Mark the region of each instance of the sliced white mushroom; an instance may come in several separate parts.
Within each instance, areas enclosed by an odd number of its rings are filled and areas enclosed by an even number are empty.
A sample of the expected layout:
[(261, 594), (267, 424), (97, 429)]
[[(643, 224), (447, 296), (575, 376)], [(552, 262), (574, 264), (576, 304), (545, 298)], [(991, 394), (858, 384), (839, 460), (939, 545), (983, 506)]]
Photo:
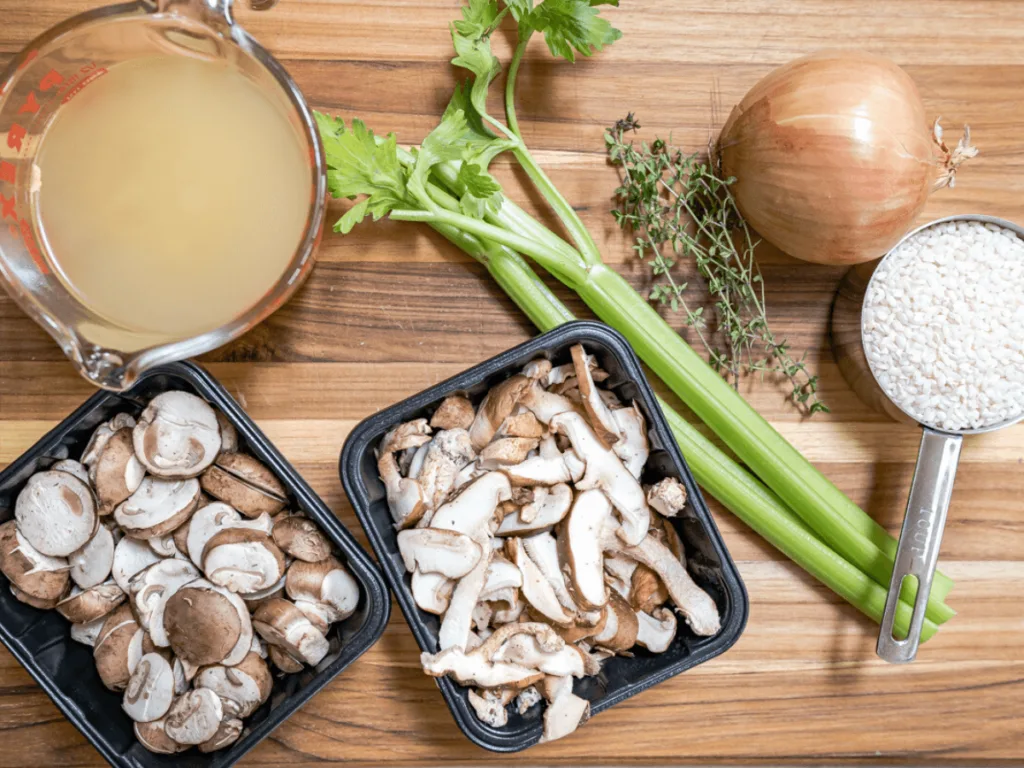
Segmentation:
[(468, 699), (475, 712), (477, 719), (494, 728), (504, 727), (508, 721), (508, 715), (505, 702), (503, 700), (502, 692), (484, 689), (475, 690), (471, 689), (468, 693)]
[(134, 723), (134, 729), (135, 735), (138, 740), (147, 750), (156, 754), (175, 754), (187, 750), (190, 746), (177, 743), (166, 734), (165, 727), (165, 718), (146, 723)]
[(619, 514), (622, 522), (619, 534), (627, 544), (636, 545), (647, 535), (650, 522), (650, 514), (640, 483), (625, 467), (613, 451), (603, 446), (583, 417), (576, 413), (564, 413), (554, 418), (550, 425), (552, 430), (566, 435), (572, 443), (573, 448), (586, 465), (585, 475), (575, 484), (578, 491), (597, 489), (603, 490)]
[(443, 503), (453, 489), (456, 476), (465, 465), (476, 458), (468, 432), (462, 429), (443, 430), (435, 434), (426, 451), (421, 468), (416, 479), (422, 489), (424, 499), (429, 509), (435, 509)]
[(61, 471), (44, 471), (31, 476), (18, 496), (15, 505), (15, 516), (20, 534), (40, 553), (54, 557), (65, 557), (86, 544), (93, 534), (97, 523), (95, 505), (92, 493), (88, 485), (69, 473)]
[(296, 561), (289, 567), (286, 576), (286, 592), (292, 600), (302, 600), (317, 603), (328, 617), (330, 623), (342, 621), (352, 615), (358, 605), (360, 592), (358, 583), (341, 562), (331, 557), (317, 563), (311, 563)]
[(203, 491), (213, 497), (229, 505), (247, 517), (256, 518), (264, 514), (275, 515), (287, 505), (287, 491), (272, 471), (252, 456), (241, 453), (229, 453), (218, 456), (213, 466), (204, 471), (200, 479)]
[(184, 694), (175, 701), (165, 719), (165, 732), (172, 739), (181, 744), (198, 745), (211, 739), (217, 733), (224, 716), (221, 700), (215, 692), (205, 688), (198, 688)]
[(157, 395), (144, 410), (133, 430), (133, 445), (137, 457), (149, 472), (158, 477), (179, 479), (195, 477), (213, 463), (221, 447), (220, 432), (215, 411), (211, 406), (197, 396), (182, 391), (169, 391)]
[(220, 663), (232, 667), (242, 661), (251, 649), (253, 630), (248, 610), (243, 601), (236, 594), (201, 579), (178, 589), (164, 606), (164, 625), (171, 648), (182, 661), (197, 666)]
[(463, 487), (454, 498), (442, 506), (431, 516), (429, 525), (433, 528), (455, 531), (469, 535), (485, 528), (490, 522), (494, 515), (499, 502), (509, 500), (511, 496), (511, 488), (508, 477), (503, 472), (489, 472)]
[(331, 555), (331, 543), (325, 535), (312, 520), (298, 515), (293, 515), (278, 521), (273, 526), (272, 535), (275, 543), (287, 554), (299, 560), (307, 562), (320, 562)]
[(231, 710), (232, 716), (240, 718), (248, 717), (270, 697), (273, 681), (269, 668), (260, 656), (251, 652), (238, 665), (231, 667), (216, 665), (204, 667), (195, 678), (195, 686), (212, 690), (221, 698), (226, 710)]
[(77, 587), (72, 590), (71, 594), (57, 603), (56, 610), (69, 621), (74, 624), (92, 622), (109, 614), (127, 599), (125, 593), (113, 581), (95, 586), (83, 591)]
[(159, 562), (162, 558), (149, 547), (146, 541), (125, 537), (115, 544), (111, 573), (115, 582), (126, 593), (130, 593), (130, 580), (137, 574), (153, 564)]
[(466, 535), (455, 531), (436, 528), (415, 528), (399, 532), (397, 539), (401, 555), (407, 571), (411, 572), (417, 569), (424, 573), (439, 573), (449, 578), (456, 579), (463, 577), (478, 563), (483, 554), (479, 545)]
[(647, 500), (651, 507), (666, 518), (674, 517), (685, 508), (687, 497), (685, 486), (675, 478), (666, 477), (649, 488), (647, 494)]
[(129, 647), (136, 632), (140, 629), (128, 604), (124, 603), (107, 616), (93, 646), (93, 652), (97, 670), (105, 686), (111, 690), (120, 691), (126, 687), (131, 675), (128, 662)]
[(104, 582), (110, 576), (114, 561), (115, 543), (113, 535), (105, 525), (98, 525), (92, 537), (85, 545), (74, 552), (68, 558), (71, 579), (82, 589), (88, 589)]
[(520, 508), (517, 512), (506, 516), (501, 522), (496, 531), (496, 536), (523, 535), (548, 529), (561, 521), (569, 511), (572, 503), (572, 489), (566, 484), (560, 483), (548, 488), (542, 486), (534, 489), (534, 500)]
[(443, 400), (430, 419), (430, 426), (439, 430), (462, 429), (468, 430), (473, 422), (475, 414), (473, 406), (467, 398), (461, 395), (450, 395)]
[(200, 487), (197, 479), (170, 480), (147, 476), (134, 493), (114, 509), (114, 518), (129, 538), (148, 539), (170, 533), (188, 519), (197, 507), (200, 496)]
[(313, 666), (318, 665), (329, 652), (329, 644), (326, 638), (294, 604), (279, 598), (266, 601), (253, 615), (253, 627), (269, 645), (279, 647), (293, 657)]
[(170, 709), (174, 696), (174, 682), (171, 664), (159, 653), (149, 653), (142, 658), (131, 676), (123, 697), (122, 708), (135, 722), (150, 722), (162, 718)]
[(131, 428), (125, 427), (112, 435), (106, 443), (89, 470), (89, 478), (95, 491), (99, 504), (97, 512), (102, 515), (110, 514), (113, 509), (136, 491), (145, 477), (145, 469), (134, 453)]
[(71, 638), (75, 641), (91, 647), (94, 646), (105, 621), (105, 616), (86, 623), (76, 624), (72, 624), (70, 631)]
[(0, 526), (0, 570), (22, 594), (35, 600), (48, 607), (53, 607), (67, 592), (69, 584), (69, 565), (67, 560), (46, 555), (36, 550), (19, 531), (15, 520), (10, 520)]
[(487, 540), (487, 534), (478, 529), (473, 535), (483, 554), (475, 566), (456, 583), (447, 609), (444, 614), (438, 634), (438, 645), (441, 650), (449, 648), (466, 648), (468, 644), (468, 637), (472, 627), (472, 615), (486, 583), (488, 568), (492, 552)]
[(591, 376), (590, 360), (581, 345), (577, 344), (571, 348), (572, 359), (582, 402), (591, 425), (600, 441), (606, 446), (613, 446), (619, 439), (620, 428), (608, 407), (600, 396)]
[(576, 603), (586, 610), (601, 609), (609, 599), (604, 577), (602, 532), (612, 515), (612, 506), (606, 495), (601, 490), (593, 489), (581, 493), (577, 496), (565, 525), (563, 525), (558, 538), (561, 556), (568, 575), (567, 584)]
[(412, 574), (410, 587), (415, 603), (420, 609), (436, 615), (443, 615), (448, 608), (456, 582), (437, 573), (426, 574), (416, 571)]
[(285, 556), (269, 536), (261, 531), (236, 527), (231, 527), (218, 532), (206, 543), (201, 556), (203, 570), (208, 580), (233, 592), (245, 594), (267, 589), (277, 583), (285, 571)]
[(653, 614), (637, 611), (638, 627), (636, 643), (655, 653), (661, 653), (666, 651), (674, 638), (677, 630), (677, 622), (674, 614), (669, 608), (657, 608)]
[(135, 575), (129, 583), (129, 591), (135, 611), (141, 625), (149, 632), (155, 646), (161, 648), (167, 647), (171, 644), (165, 630), (164, 615), (167, 603), (179, 589), (197, 580), (201, 575), (195, 566), (189, 561), (175, 558), (161, 560)]
[(64, 459), (54, 463), (50, 469), (54, 471), (61, 471), (69, 473), (86, 484), (90, 484), (89, 472), (88, 468), (81, 462), (70, 459)]
[(508, 557), (520, 570), (523, 581), (521, 589), (522, 596), (536, 612), (554, 624), (565, 626), (574, 623), (574, 616), (563, 607), (552, 586), (536, 564), (527, 553), (519, 538), (511, 538), (506, 541), (505, 550)]
[(532, 380), (522, 375), (514, 375), (491, 388), (480, 405), (469, 431), (473, 449), (478, 451), (488, 444), (501, 424), (511, 413), (520, 400), (533, 384)]
[(636, 403), (629, 407), (621, 408), (611, 411), (612, 417), (618, 426), (620, 438), (613, 447), (615, 453), (634, 477), (639, 480), (649, 457), (649, 442), (647, 437), (646, 422)]
[(544, 714), (544, 731), (539, 743), (549, 742), (569, 736), (590, 717), (590, 702), (573, 694), (571, 677), (547, 677), (544, 682), (545, 696), (549, 702)]

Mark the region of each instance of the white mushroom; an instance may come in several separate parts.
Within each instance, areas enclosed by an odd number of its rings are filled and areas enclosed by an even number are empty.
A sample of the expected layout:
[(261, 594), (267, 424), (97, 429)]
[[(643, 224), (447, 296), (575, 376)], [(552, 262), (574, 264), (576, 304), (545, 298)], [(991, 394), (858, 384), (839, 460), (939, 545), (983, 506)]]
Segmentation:
[(129, 591), (136, 614), (140, 623), (149, 633), (155, 646), (162, 648), (170, 646), (170, 641), (165, 630), (164, 617), (167, 603), (179, 589), (195, 581), (200, 577), (200, 573), (192, 563), (186, 560), (176, 558), (161, 560), (133, 576), (129, 584)]
[(586, 464), (585, 475), (575, 484), (578, 492), (597, 488), (603, 491), (619, 513), (622, 523), (618, 533), (628, 545), (638, 545), (647, 534), (650, 521), (650, 513), (640, 484), (610, 449), (604, 447), (583, 417), (576, 413), (563, 413), (551, 420), (550, 427), (555, 432), (565, 434), (572, 443), (574, 450)]
[(133, 430), (133, 445), (137, 457), (149, 472), (159, 478), (194, 478), (214, 462), (222, 444), (215, 411), (211, 406), (197, 396), (182, 391), (169, 391), (157, 395), (144, 410)]
[(113, 535), (105, 525), (98, 525), (92, 537), (88, 542), (68, 557), (71, 578), (81, 589), (87, 589), (102, 583), (110, 576), (114, 561), (115, 543)]
[(313, 521), (298, 515), (293, 515), (280, 520), (273, 525), (272, 535), (275, 543), (287, 554), (299, 560), (307, 562), (320, 562), (331, 555), (331, 543)]
[(583, 492), (577, 496), (565, 525), (561, 529), (558, 539), (562, 561), (565, 565), (568, 577), (567, 581), (569, 589), (577, 604), (588, 611), (602, 608), (609, 598), (604, 579), (602, 531), (612, 516), (612, 507), (606, 495), (601, 490), (593, 489)]
[(456, 579), (463, 577), (478, 563), (482, 555), (481, 547), (467, 535), (454, 531), (435, 528), (417, 528), (400, 531), (397, 539), (401, 555), (407, 571), (411, 572), (417, 569), (424, 573), (439, 573), (449, 578)]
[(81, 462), (70, 459), (64, 459), (54, 463), (50, 469), (54, 471), (61, 471), (69, 473), (86, 484), (90, 484), (89, 472), (88, 468)]
[(214, 464), (203, 473), (200, 480), (204, 492), (229, 505), (247, 517), (257, 518), (264, 514), (275, 515), (287, 504), (287, 495), (284, 487), (271, 470), (253, 457), (243, 453), (229, 453), (218, 456)]
[(544, 714), (544, 731), (539, 743), (544, 743), (563, 738), (574, 732), (578, 727), (589, 719), (590, 711), (590, 702), (573, 694), (572, 677), (547, 677), (544, 681), (545, 698), (549, 701)]
[(523, 582), (521, 589), (522, 596), (536, 612), (556, 625), (567, 626), (575, 622), (574, 615), (570, 613), (562, 606), (552, 586), (536, 564), (527, 553), (519, 538), (511, 538), (506, 541), (505, 548), (507, 556), (520, 570)]
[(288, 595), (294, 601), (302, 600), (319, 604), (331, 623), (341, 621), (352, 615), (358, 605), (360, 593), (358, 583), (341, 562), (331, 557), (317, 563), (296, 561), (287, 569), (285, 589)]
[(125, 594), (113, 581), (82, 590), (75, 586), (70, 595), (57, 603), (56, 610), (69, 621), (75, 624), (92, 622), (109, 614), (127, 598)]
[(613, 447), (613, 450), (633, 476), (639, 480), (649, 457), (649, 442), (647, 437), (646, 422), (638, 406), (634, 403), (631, 407), (619, 408), (611, 412), (613, 419), (618, 426), (620, 438)]
[(170, 663), (159, 653), (149, 653), (144, 655), (131, 676), (123, 697), (122, 708), (135, 722), (149, 722), (160, 719), (169, 711), (174, 697), (174, 680)]
[(177, 743), (166, 734), (165, 727), (165, 718), (146, 723), (135, 722), (134, 727), (135, 736), (138, 740), (148, 751), (158, 754), (175, 754), (187, 750), (190, 746)]
[(0, 526), (0, 569), (18, 591), (14, 594), (25, 602), (32, 604), (25, 596), (45, 608), (53, 608), (67, 591), (69, 583), (68, 562), (62, 558), (51, 557), (36, 550), (19, 531), (15, 520), (10, 520)]
[(667, 650), (675, 636), (677, 629), (677, 622), (674, 614), (669, 608), (657, 608), (652, 614), (637, 611), (638, 627), (636, 643), (655, 653), (661, 653)]
[(426, 574), (416, 571), (412, 574), (410, 589), (417, 606), (424, 611), (437, 615), (443, 615), (448, 608), (455, 585), (454, 581), (436, 573)]
[(475, 416), (474, 409), (471, 403), (466, 397), (459, 395), (450, 395), (443, 400), (430, 419), (430, 426), (439, 430), (462, 429), (468, 430), (472, 424)]
[(54, 557), (65, 557), (81, 547), (92, 537), (97, 521), (92, 493), (88, 486), (70, 473), (59, 471), (44, 471), (31, 476), (18, 496), (15, 505), (15, 516), (20, 534), (40, 553)]
[(491, 388), (483, 400), (469, 429), (469, 435), (474, 449), (478, 451), (488, 444), (503, 421), (510, 415), (517, 404), (533, 383), (532, 380), (522, 375), (514, 375)]
[(218, 695), (209, 689), (198, 688), (184, 694), (175, 701), (165, 719), (165, 733), (176, 742), (189, 745), (198, 745), (213, 738), (218, 731), (224, 715), (222, 704)]
[(135, 492), (114, 510), (114, 518), (129, 538), (148, 539), (170, 533), (184, 522), (196, 510), (200, 497), (200, 487), (197, 479), (167, 480), (156, 477), (146, 477)]
[(117, 585), (126, 593), (130, 593), (130, 580), (137, 574), (153, 564), (159, 562), (162, 558), (153, 551), (145, 541), (124, 537), (115, 545), (111, 571), (111, 575)]
[(415, 480), (421, 487), (424, 499), (429, 509), (435, 509), (442, 504), (454, 486), (456, 475), (468, 463), (476, 458), (468, 433), (462, 429), (443, 430), (435, 434), (428, 447), (424, 457), (422, 467)]
[(236, 594), (201, 579), (180, 588), (167, 602), (164, 608), (164, 625), (170, 645), (176, 656), (192, 665), (199, 666), (217, 663), (232, 667), (241, 662), (251, 649), (253, 628), (245, 603)]
[(279, 598), (274, 598), (261, 605), (253, 617), (253, 627), (269, 645), (279, 647), (293, 657), (313, 666), (318, 665), (329, 652), (329, 644), (325, 636), (315, 628), (309, 620), (294, 604)]
[(685, 508), (687, 497), (686, 489), (676, 478), (666, 477), (649, 488), (647, 494), (647, 500), (651, 507), (664, 516), (669, 518), (674, 517)]
[(276, 584), (285, 573), (285, 557), (271, 537), (261, 531), (236, 527), (231, 527), (218, 532), (206, 543), (201, 556), (203, 570), (208, 580), (233, 592), (246, 594), (266, 589)]
[(112, 435), (106, 443), (89, 470), (89, 477), (99, 502), (98, 513), (102, 515), (110, 514), (114, 508), (134, 493), (145, 478), (145, 469), (134, 453), (131, 428), (125, 427)]
[(208, 666), (200, 670), (195, 680), (195, 686), (212, 690), (220, 697), (225, 708), (233, 717), (244, 718), (250, 715), (270, 697), (273, 681), (269, 668), (260, 656), (255, 653), (250, 652), (241, 663), (233, 667), (218, 665)]

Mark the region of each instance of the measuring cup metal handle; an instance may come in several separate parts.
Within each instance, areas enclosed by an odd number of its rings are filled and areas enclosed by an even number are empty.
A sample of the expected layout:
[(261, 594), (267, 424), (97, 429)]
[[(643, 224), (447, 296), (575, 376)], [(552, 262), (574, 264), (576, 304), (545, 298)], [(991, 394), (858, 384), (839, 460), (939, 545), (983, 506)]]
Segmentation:
[[(908, 500), (906, 513), (900, 537), (876, 650), (879, 657), (891, 663), (907, 663), (915, 658), (938, 557), (940, 545), (959, 460), (962, 442), (962, 436), (924, 428), (917, 462)], [(918, 587), (908, 634), (902, 641), (892, 635), (903, 582), (906, 576), (916, 576)]]

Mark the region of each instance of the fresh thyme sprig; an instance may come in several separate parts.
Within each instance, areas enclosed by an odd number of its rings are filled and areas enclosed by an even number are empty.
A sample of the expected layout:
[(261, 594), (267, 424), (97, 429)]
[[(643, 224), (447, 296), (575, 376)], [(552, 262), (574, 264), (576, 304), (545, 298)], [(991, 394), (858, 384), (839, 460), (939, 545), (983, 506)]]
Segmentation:
[[(785, 339), (779, 340), (768, 325), (762, 277), (754, 253), (757, 244), (738, 210), (729, 188), (735, 179), (723, 179), (711, 162), (695, 153), (689, 155), (659, 139), (637, 145), (625, 135), (640, 127), (632, 112), (605, 133), (609, 160), (621, 169), (622, 183), (614, 192), (619, 207), (612, 212), (619, 226), (635, 236), (634, 249), (640, 258), (647, 259), (657, 280), (649, 292), (650, 301), (682, 313), (685, 323), (692, 328), (708, 351), (710, 364), (736, 386), (744, 373), (776, 374), (784, 376), (793, 388), (789, 397), (809, 415), (830, 410), (817, 396), (818, 377), (807, 369), (806, 354), (795, 360)], [(684, 296), (689, 284), (675, 280), (672, 269), (680, 258), (692, 259), (713, 300), (720, 345), (713, 344), (703, 306), (692, 308)]]

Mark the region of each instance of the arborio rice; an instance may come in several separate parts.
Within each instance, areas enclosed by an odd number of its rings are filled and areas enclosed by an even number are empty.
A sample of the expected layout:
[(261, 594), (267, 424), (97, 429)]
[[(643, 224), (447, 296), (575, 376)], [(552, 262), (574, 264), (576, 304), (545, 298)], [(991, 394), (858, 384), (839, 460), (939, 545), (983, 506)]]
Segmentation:
[(902, 410), (924, 424), (948, 430), (986, 427), (1024, 413), (1024, 242), (1009, 230), (990, 224), (960, 221), (941, 224), (922, 231), (901, 244), (876, 270), (865, 299), (862, 323), (864, 348), (874, 375), (883, 390)]

